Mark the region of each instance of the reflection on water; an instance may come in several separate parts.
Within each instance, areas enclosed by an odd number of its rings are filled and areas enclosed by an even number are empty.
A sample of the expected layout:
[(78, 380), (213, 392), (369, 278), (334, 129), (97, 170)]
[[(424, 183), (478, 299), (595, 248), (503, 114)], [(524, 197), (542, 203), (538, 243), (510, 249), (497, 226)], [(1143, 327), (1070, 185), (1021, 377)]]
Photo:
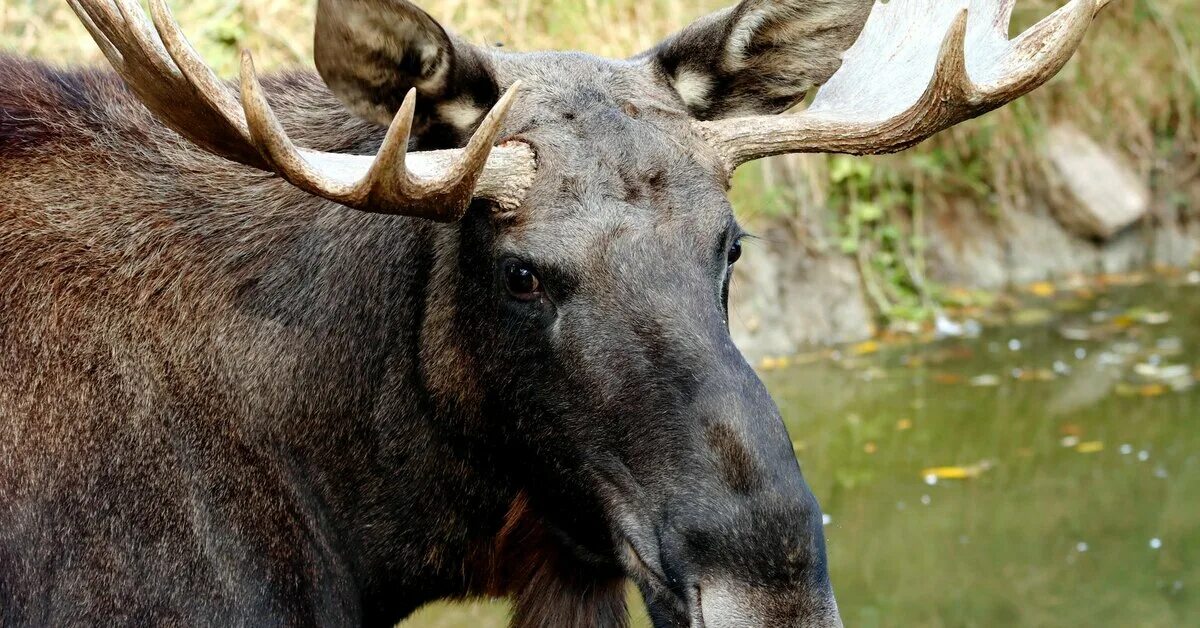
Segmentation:
[[(881, 349), (868, 345), (811, 364), (773, 370), (765, 377), (784, 413), (807, 477), (825, 508), (832, 577), (847, 626), (1200, 626), (1200, 385), (1200, 289), (1180, 281), (1148, 287), (1115, 290), (1094, 298), (1057, 300), (1013, 312), (1006, 325), (986, 329), (978, 338)], [(405, 626), (504, 626), (504, 605), (490, 603), (432, 608), (412, 618)]]

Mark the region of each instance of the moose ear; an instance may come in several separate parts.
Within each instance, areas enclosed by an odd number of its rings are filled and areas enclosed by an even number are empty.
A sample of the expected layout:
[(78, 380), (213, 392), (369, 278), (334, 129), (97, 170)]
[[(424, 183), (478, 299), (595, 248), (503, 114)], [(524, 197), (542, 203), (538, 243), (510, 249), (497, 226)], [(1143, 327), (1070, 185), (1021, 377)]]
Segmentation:
[(315, 63), (328, 88), (356, 115), (383, 126), (389, 125), (409, 89), (416, 88), (418, 95), (413, 134), (420, 149), (457, 147), (469, 139), (473, 130), (499, 97), (499, 89), (493, 76), (487, 53), (452, 36), (426, 12), (406, 0), (319, 0), (315, 33)]
[(738, 116), (780, 113), (801, 101), (809, 89), (824, 82), (840, 67), (842, 53), (853, 44), (864, 26), (874, 0), (744, 0), (735, 7), (718, 12), (701, 19), (641, 56), (650, 58), (696, 118), (706, 120)]

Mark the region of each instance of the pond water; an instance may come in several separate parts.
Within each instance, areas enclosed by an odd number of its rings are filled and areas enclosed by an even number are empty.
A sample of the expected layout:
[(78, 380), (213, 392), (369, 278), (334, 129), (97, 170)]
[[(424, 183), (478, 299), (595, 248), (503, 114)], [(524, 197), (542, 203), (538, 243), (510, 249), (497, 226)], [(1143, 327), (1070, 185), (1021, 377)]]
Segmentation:
[[(1059, 298), (1028, 301), (976, 336), (906, 346), (869, 343), (772, 365), (765, 378), (782, 409), (806, 476), (825, 508), (832, 579), (847, 626), (1200, 626), (1200, 385), (1200, 288), (1181, 277), (1132, 288), (1084, 288)], [(504, 626), (505, 608), (496, 602), (431, 607), (409, 620), (404, 626)]]

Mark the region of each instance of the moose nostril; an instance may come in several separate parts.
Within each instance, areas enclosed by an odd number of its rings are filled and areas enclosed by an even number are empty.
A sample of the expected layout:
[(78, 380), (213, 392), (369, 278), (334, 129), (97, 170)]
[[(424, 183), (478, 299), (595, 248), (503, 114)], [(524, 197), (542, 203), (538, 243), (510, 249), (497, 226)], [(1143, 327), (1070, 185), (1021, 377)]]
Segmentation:
[(761, 473), (751, 454), (736, 431), (726, 423), (711, 423), (705, 429), (705, 438), (715, 457), (718, 472), (722, 480), (733, 490), (740, 493), (749, 493), (759, 488), (761, 481)]

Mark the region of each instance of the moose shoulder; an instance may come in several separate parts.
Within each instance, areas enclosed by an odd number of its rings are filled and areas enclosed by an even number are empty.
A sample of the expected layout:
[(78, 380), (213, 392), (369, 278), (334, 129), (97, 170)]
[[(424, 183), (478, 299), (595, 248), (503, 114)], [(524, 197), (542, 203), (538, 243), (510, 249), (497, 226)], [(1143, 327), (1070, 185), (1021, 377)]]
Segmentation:
[[(107, 623), (162, 625), (391, 625), (430, 600), (474, 596), (510, 597), (515, 626), (624, 626), (626, 579), (640, 587), (657, 626), (840, 626), (827, 571), (820, 511), (800, 472), (777, 408), (729, 339), (725, 298), (742, 233), (725, 197), (730, 173), (744, 161), (786, 152), (898, 150), (1013, 99), (1047, 81), (1068, 59), (1103, 1), (1075, 0), (1012, 41), (1006, 35), (1011, 0), (933, 0), (749, 0), (701, 20), (639, 57), (616, 61), (575, 53), (510, 53), (469, 45), (405, 0), (319, 0), (314, 73), (295, 72), (259, 79), (247, 54), (237, 86), (217, 79), (187, 44), (162, 0), (151, 0), (152, 26), (136, 0), (68, 0), (116, 72), (56, 70), (32, 61), (0, 57), (0, 621), (17, 626)], [(819, 84), (825, 85), (805, 113), (779, 116)]]

